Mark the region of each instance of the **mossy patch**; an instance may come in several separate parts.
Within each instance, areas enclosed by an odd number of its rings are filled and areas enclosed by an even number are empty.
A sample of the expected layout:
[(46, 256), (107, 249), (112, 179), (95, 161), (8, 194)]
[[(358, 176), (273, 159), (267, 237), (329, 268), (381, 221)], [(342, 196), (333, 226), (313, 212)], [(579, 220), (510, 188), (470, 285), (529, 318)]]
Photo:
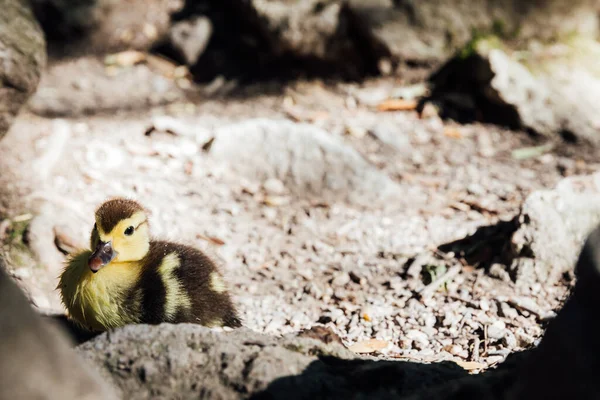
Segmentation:
[(501, 37), (491, 33), (484, 33), (477, 30), (473, 30), (472, 35), (472, 39), (458, 52), (458, 59), (465, 60), (477, 54), (484, 54), (493, 49), (504, 49), (504, 45)]
[(8, 265), (14, 268), (36, 266), (37, 264), (33, 255), (27, 244), (27, 232), (31, 219), (28, 217), (15, 218), (9, 219), (10, 224), (7, 230), (6, 235), (0, 246), (2, 254), (6, 260)]

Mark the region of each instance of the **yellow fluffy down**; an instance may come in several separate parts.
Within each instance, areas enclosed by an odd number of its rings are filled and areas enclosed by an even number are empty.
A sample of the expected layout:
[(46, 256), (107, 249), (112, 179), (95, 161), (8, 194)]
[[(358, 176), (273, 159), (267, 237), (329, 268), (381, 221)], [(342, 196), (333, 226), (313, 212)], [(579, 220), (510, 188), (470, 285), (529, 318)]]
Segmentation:
[[(141, 268), (138, 263), (110, 263), (96, 273), (92, 273), (87, 263), (91, 251), (87, 250), (74, 255), (70, 258), (60, 280), (59, 287), (63, 302), (70, 315), (74, 320), (85, 328), (96, 331), (102, 331), (132, 323), (138, 323), (140, 319), (141, 299), (141, 292), (136, 294), (127, 302), (125, 297), (138, 280)], [(127, 304), (128, 310), (122, 307)]]

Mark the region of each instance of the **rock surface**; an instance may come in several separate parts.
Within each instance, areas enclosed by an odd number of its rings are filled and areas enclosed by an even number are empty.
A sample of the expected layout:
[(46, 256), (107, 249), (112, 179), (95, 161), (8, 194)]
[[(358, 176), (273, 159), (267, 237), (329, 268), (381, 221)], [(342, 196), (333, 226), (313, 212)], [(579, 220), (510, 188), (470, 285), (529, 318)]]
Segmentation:
[(518, 129), (527, 129), (546, 136), (561, 136), (568, 141), (579, 140), (596, 145), (600, 144), (600, 119), (596, 111), (596, 100), (600, 94), (600, 76), (595, 61), (600, 53), (600, 45), (595, 41), (579, 37), (549, 45), (532, 45), (517, 49), (511, 48), (510, 43), (502, 43), (496, 36), (480, 40), (464, 49), (465, 53), (450, 61), (431, 77), (434, 88), (432, 98), (441, 104), (446, 116), (460, 120), (478, 120), (496, 123)]
[(598, 23), (592, 12), (595, 6), (593, 1), (585, 0), (576, 1), (568, 5), (561, 1), (547, 0), (534, 3), (525, 3), (508, 0), (491, 0), (475, 2), (453, 1), (427, 1), (349, 0), (350, 7), (361, 17), (365, 19), (367, 24), (374, 34), (387, 48), (391, 55), (399, 60), (421, 64), (429, 62), (441, 62), (473, 39), (474, 32), (494, 32), (510, 36), (517, 36), (522, 40), (534, 40), (547, 41), (563, 35), (570, 35), (577, 31), (592, 38), (598, 31)]
[(517, 282), (527, 284), (538, 282), (547, 285), (557, 281), (563, 273), (572, 270), (584, 240), (592, 230), (600, 221), (600, 174), (567, 178), (559, 183), (555, 189), (535, 192), (528, 197), (523, 206), (519, 220), (521, 224), (511, 239), (512, 248), (517, 256), (511, 266), (511, 270), (516, 272)]
[(177, 0), (130, 0), (125, 2), (112, 0), (79, 0), (75, 2), (60, 0), (34, 0), (33, 3), (37, 18), (39, 19), (49, 40), (49, 54), (53, 57), (59, 57), (85, 54), (90, 55), (121, 51), (129, 49), (144, 50), (150, 49), (158, 40), (167, 35), (170, 27), (170, 15), (181, 7), (182, 2)]
[(367, 162), (351, 147), (338, 138), (333, 137), (317, 127), (282, 120), (254, 119), (216, 129), (214, 142), (210, 150), (211, 156), (223, 161), (231, 168), (247, 178), (263, 181), (273, 178), (281, 180), (286, 187), (301, 197), (313, 196), (325, 201), (332, 200), (348, 201), (352, 203), (365, 204), (380, 201), (388, 201), (394, 195), (400, 195), (399, 187), (389, 178)]
[[(299, 69), (305, 72), (354, 78), (382, 73), (387, 74), (396, 72), (396, 66), (429, 67), (441, 63), (480, 34), (493, 32), (511, 39), (549, 41), (576, 33), (593, 39), (598, 32), (598, 22), (594, 16), (595, 2), (588, 0), (579, 0), (567, 6), (560, 1), (549, 0), (528, 4), (507, 0), (490, 0), (471, 3), (459, 0), (422, 2), (381, 0), (321, 1), (313, 0), (300, 2), (255, 0), (251, 1), (232, 0), (219, 3), (189, 0), (177, 18), (201, 15), (209, 16), (215, 28), (215, 35), (206, 53), (193, 71), (200, 80), (206, 80), (219, 74), (231, 75), (278, 76), (292, 73), (291, 69)], [(397, 71), (405, 72), (407, 67)]]
[(183, 10), (175, 16), (175, 20), (193, 19), (200, 15), (209, 17), (213, 26), (213, 35), (206, 51), (191, 70), (198, 81), (208, 81), (219, 75), (244, 79), (260, 78), (265, 79), (295, 76), (300, 73), (358, 78), (378, 72), (378, 59), (387, 52), (369, 32), (343, 0), (309, 0), (300, 2), (255, 0), (251, 1), (231, 0), (220, 2), (187, 1)]
[(1, 323), (0, 334), (0, 399), (83, 399), (87, 400), (104, 399), (116, 399), (115, 392), (99, 379), (98, 375), (70, 348), (70, 344), (59, 329), (50, 322), (41, 320), (28, 305), (25, 297), (4, 270), (3, 261), (0, 257), (0, 317)]
[(518, 215), (510, 221), (501, 221), (495, 225), (482, 227), (474, 234), (466, 238), (438, 247), (445, 252), (454, 252), (462, 256), (471, 265), (480, 263), (490, 268), (491, 272), (501, 278), (497, 267), (504, 263), (506, 279), (513, 280), (523, 288), (542, 284), (546, 286), (554, 284), (565, 274), (572, 271), (585, 239), (600, 222), (600, 173), (590, 175), (565, 178), (553, 189), (535, 191), (526, 198)]
[(0, 16), (0, 139), (5, 135), (12, 121), (28, 98), (35, 90), (38, 84), (42, 70), (45, 66), (46, 61), (45, 44), (43, 34), (26, 2), (15, 0), (1, 0), (0, 5), (1, 12)]
[(289, 335), (279, 339), (243, 329), (228, 333), (220, 333), (195, 325), (176, 325), (164, 324), (159, 326), (131, 326), (102, 335), (79, 346), (78, 351), (101, 368), (104, 373), (122, 392), (124, 398), (138, 399), (147, 398), (167, 399), (175, 396), (182, 398), (235, 399), (253, 395), (256, 399), (283, 398), (306, 399), (325, 396), (329, 398), (365, 398), (393, 393), (408, 394), (436, 384), (468, 375), (465, 370), (452, 363), (429, 365), (418, 363), (362, 360), (336, 342), (327, 344), (311, 338)]

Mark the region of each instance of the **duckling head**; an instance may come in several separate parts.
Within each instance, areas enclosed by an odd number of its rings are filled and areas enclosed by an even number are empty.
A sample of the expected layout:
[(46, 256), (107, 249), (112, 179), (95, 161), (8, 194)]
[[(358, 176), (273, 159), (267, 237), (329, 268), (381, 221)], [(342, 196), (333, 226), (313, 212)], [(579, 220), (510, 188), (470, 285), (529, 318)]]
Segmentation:
[(88, 260), (88, 265), (92, 272), (96, 273), (103, 267), (111, 263), (134, 262), (140, 260), (147, 254), (150, 244), (150, 237), (147, 213), (141, 205), (130, 199), (116, 198), (107, 201), (98, 208), (95, 214), (95, 224), (91, 234), (91, 245), (92, 253)]

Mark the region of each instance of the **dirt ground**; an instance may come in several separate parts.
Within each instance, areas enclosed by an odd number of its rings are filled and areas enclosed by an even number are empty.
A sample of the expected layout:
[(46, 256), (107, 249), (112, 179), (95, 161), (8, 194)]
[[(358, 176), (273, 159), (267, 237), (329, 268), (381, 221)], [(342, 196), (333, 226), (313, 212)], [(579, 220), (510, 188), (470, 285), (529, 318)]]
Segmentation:
[[(544, 139), (487, 125), (457, 125), (432, 115), (421, 118), (413, 111), (379, 112), (376, 105), (404, 87), (402, 81), (386, 78), (359, 83), (298, 82), (240, 88), (226, 82), (200, 88), (160, 73), (145, 64), (114, 69), (97, 59), (71, 61), (51, 66), (36, 95), (0, 145), (0, 181), (8, 195), (1, 199), (0, 232), (13, 274), (40, 308), (61, 309), (54, 289), (62, 255), (56, 249), (85, 244), (93, 223), (93, 209), (111, 195), (133, 196), (150, 209), (153, 234), (198, 246), (220, 258), (247, 328), (275, 335), (300, 330), (320, 323), (332, 327), (347, 344), (379, 348), (376, 356), (430, 361), (448, 359), (495, 364), (509, 353), (532, 345), (541, 335), (546, 314), (560, 306), (569, 282), (554, 287), (533, 287), (517, 296), (511, 284), (467, 264), (430, 297), (422, 300), (416, 293), (425, 286), (422, 275), (410, 270), (411, 260), (421, 252), (472, 233), (477, 227), (512, 218), (529, 192), (551, 187), (564, 176), (597, 169), (581, 148), (567, 147), (526, 159), (514, 158), (513, 150), (545, 143)], [(343, 202), (295, 195), (276, 179), (261, 181), (240, 175), (212, 156), (207, 144), (216, 128), (256, 118), (288, 120), (316, 125), (358, 151), (371, 164), (401, 187), (404, 194), (388, 206), (362, 207)], [(169, 131), (148, 128), (161, 122), (172, 125)], [(24, 245), (32, 250), (37, 262), (18, 250)]]

